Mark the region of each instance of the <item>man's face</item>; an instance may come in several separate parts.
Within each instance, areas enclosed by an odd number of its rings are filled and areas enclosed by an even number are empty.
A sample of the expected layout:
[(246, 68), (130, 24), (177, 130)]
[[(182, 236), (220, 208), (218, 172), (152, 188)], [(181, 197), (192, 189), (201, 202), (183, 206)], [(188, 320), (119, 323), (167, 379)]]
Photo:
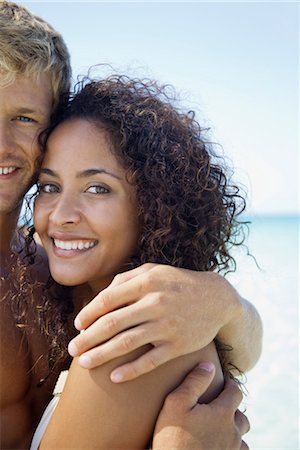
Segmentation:
[(22, 201), (24, 195), (30, 186), (36, 169), (35, 163), (39, 153), (38, 137), (40, 132), (48, 125), (51, 112), (53, 98), (49, 76), (42, 74), (37, 82), (24, 76), (18, 76), (14, 82), (5, 87), (0, 87), (0, 213), (9, 213), (18, 208)]

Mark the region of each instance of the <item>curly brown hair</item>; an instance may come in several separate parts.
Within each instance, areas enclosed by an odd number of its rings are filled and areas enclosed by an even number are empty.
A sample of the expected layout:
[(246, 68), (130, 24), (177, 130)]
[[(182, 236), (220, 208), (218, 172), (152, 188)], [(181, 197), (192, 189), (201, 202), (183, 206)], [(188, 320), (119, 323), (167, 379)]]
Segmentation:
[[(230, 252), (231, 246), (240, 245), (244, 239), (244, 223), (237, 218), (245, 208), (245, 200), (240, 188), (230, 181), (232, 172), (226, 166), (224, 158), (217, 156), (214, 146), (205, 136), (207, 130), (202, 128), (196, 120), (194, 111), (184, 111), (178, 105), (171, 86), (159, 86), (155, 81), (131, 79), (123, 75), (113, 75), (107, 78), (99, 80), (82, 79), (77, 85), (66, 110), (47, 131), (41, 140), (43, 151), (46, 150), (46, 137), (62, 122), (74, 119), (81, 119), (90, 121), (96, 126), (107, 131), (114, 154), (118, 160), (127, 170), (128, 180), (136, 186), (140, 233), (137, 250), (129, 266), (134, 267), (146, 262), (166, 264), (198, 271), (226, 271), (235, 270), (235, 261)], [(63, 329), (66, 322), (64, 302), (55, 302), (47, 301), (48, 317), (53, 317), (56, 323), (55, 331), (56, 335), (55, 346), (59, 345), (57, 336), (63, 336)], [(47, 330), (51, 341), (51, 330)], [(61, 354), (62, 346), (56, 354)], [(56, 329), (59, 322), (60, 332)], [(33, 233), (27, 235), (32, 239)]]
[(78, 118), (90, 121), (108, 132), (114, 154), (120, 162), (128, 171), (128, 177), (136, 187), (141, 231), (137, 253), (132, 262), (133, 266), (148, 262), (161, 263), (194, 270), (235, 270), (235, 260), (229, 252), (232, 246), (242, 243), (244, 239), (243, 223), (236, 219), (245, 208), (245, 201), (240, 189), (237, 185), (230, 183), (231, 174), (225, 164), (224, 158), (218, 157), (213, 146), (204, 136), (206, 130), (202, 129), (196, 120), (194, 111), (184, 112), (178, 106), (170, 86), (159, 86), (155, 81), (131, 79), (126, 76), (114, 75), (102, 80), (90, 80), (86, 78), (79, 83), (64, 115), (59, 122)]

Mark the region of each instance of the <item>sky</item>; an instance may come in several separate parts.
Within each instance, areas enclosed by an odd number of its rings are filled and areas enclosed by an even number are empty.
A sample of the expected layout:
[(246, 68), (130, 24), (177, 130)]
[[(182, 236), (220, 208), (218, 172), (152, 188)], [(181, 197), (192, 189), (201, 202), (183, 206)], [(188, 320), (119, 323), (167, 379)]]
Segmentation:
[(117, 71), (131, 75), (154, 78), (163, 83), (171, 83), (180, 96), (184, 106), (196, 110), (200, 123), (211, 128), (211, 135), (214, 141), (220, 144), (234, 167), (235, 179), (247, 187), (248, 205), (247, 211), (249, 215), (289, 215), (299, 213), (299, 4), (292, 2), (143, 2), (139, 1), (125, 2), (18, 1), (34, 13), (41, 16), (62, 33), (70, 51), (74, 78), (79, 74), (86, 74), (91, 65), (109, 62)]

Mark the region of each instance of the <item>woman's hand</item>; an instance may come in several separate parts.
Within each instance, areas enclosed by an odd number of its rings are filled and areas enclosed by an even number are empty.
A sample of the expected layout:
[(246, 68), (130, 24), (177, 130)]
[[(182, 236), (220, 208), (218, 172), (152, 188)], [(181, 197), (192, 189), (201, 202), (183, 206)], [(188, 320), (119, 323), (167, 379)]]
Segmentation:
[(111, 376), (112, 381), (119, 382), (130, 380), (150, 371), (169, 360), (204, 347), (217, 336), (222, 342), (233, 347), (231, 354), (233, 363), (244, 371), (255, 363), (260, 352), (261, 333), (259, 316), (252, 305), (241, 298), (235, 290), (223, 277), (211, 272), (196, 272), (163, 265), (145, 264), (136, 269), (117, 275), (109, 287), (101, 292), (80, 312), (75, 320), (75, 325), (78, 330), (85, 329), (85, 332), (79, 335), (70, 342), (69, 351), (72, 356), (79, 356), (79, 364), (86, 368), (92, 368), (125, 354), (146, 344), (152, 344), (151, 349), (141, 357), (114, 370)]

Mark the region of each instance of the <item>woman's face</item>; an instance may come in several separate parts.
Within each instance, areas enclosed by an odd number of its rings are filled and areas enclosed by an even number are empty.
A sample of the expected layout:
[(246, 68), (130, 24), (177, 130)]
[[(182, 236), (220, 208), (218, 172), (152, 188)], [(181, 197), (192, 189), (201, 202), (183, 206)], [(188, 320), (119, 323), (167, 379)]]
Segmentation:
[(111, 152), (107, 132), (98, 128), (91, 122), (81, 119), (73, 119), (60, 124), (48, 138), (47, 149), (39, 177), (40, 191), (35, 203), (34, 220), (37, 232), (48, 255), (51, 274), (56, 281), (64, 285), (74, 286), (88, 282), (96, 292), (107, 286), (115, 274), (119, 272), (134, 252), (137, 244), (138, 232), (137, 210), (134, 187), (127, 182), (125, 176), (126, 172)]

